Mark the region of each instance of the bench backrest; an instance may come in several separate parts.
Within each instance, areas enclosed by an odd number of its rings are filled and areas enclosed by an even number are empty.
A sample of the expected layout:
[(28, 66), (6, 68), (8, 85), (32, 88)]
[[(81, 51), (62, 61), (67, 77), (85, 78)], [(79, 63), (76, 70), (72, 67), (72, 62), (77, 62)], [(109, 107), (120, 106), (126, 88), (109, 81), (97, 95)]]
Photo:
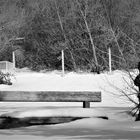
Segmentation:
[(10, 101), (25, 102), (57, 102), (80, 102), (84, 101), (93, 102), (101, 102), (101, 92), (89, 91), (0, 91), (0, 101), (5, 101), (12, 102)]

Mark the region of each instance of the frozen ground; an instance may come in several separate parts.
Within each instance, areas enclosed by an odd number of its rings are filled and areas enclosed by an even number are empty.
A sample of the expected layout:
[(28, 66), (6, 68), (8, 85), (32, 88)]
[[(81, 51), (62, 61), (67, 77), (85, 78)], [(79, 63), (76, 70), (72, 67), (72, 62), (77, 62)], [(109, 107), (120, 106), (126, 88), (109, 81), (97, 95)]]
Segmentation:
[[(39, 140), (79, 140), (102, 139), (140, 139), (140, 132), (139, 134), (140, 127), (140, 122), (135, 122), (134, 119), (127, 112), (133, 105), (124, 98), (120, 97), (121, 93), (115, 89), (116, 87), (125, 91), (130, 92), (128, 85), (130, 82), (128, 77), (125, 73), (120, 71), (116, 71), (111, 74), (106, 73), (98, 75), (92, 74), (85, 74), (67, 73), (63, 78), (60, 72), (55, 72), (43, 73), (21, 72), (15, 74), (16, 79), (13, 79), (14, 84), (11, 86), (0, 85), (0, 90), (39, 90), (37, 91), (43, 90), (68, 91), (66, 90), (77, 91), (102, 91), (102, 103), (92, 103), (92, 109), (81, 109), (82, 103), (3, 103), (5, 102), (0, 103), (0, 114), (9, 113), (7, 114), (19, 117), (36, 116), (38, 115), (43, 116), (51, 115), (49, 116), (85, 116), (90, 117), (84, 119), (78, 120), (68, 123), (53, 125), (44, 125), (27, 127), (17, 128), (12, 129), (0, 130), (0, 140), (32, 140), (30, 139)], [(100, 116), (108, 116), (109, 120), (98, 118)], [(127, 79), (128, 83), (125, 82)]]

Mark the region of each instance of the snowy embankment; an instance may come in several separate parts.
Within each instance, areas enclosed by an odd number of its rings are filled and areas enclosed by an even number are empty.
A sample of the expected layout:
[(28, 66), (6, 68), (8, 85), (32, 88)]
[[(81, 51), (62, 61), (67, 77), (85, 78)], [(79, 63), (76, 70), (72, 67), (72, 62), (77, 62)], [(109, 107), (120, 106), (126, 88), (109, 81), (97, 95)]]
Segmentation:
[[(35, 139), (48, 140), (75, 140), (80, 139), (78, 140), (85, 139), (83, 140), (98, 139), (119, 139), (117, 140), (124, 139), (139, 139), (140, 135), (139, 132), (140, 126), (140, 122), (134, 122), (134, 118), (133, 118), (122, 108), (111, 108), (107, 107), (109, 108), (97, 108), (97, 110), (92, 108), (90, 109), (76, 109), (78, 108), (67, 110), (66, 108), (64, 109), (60, 109), (48, 110), (48, 114), (50, 117), (52, 114), (59, 115), (56, 113), (60, 112), (63, 113), (63, 110), (65, 115), (74, 114), (80, 116), (88, 116), (91, 118), (87, 118), (81, 119), (67, 123), (60, 124), (54, 125), (39, 125), (35, 126), (18, 128), (14, 129), (7, 130), (0, 130), (0, 138), (4, 139), (5, 140), (13, 140), (17, 139), (22, 140), (29, 140), (33, 138)], [(31, 115), (27, 113), (35, 112), (35, 110), (30, 110), (31, 112), (26, 111), (10, 113), (9, 115), (21, 117), (20, 118), (27, 116), (25, 115), (29, 116)], [(109, 118), (109, 120), (101, 119), (93, 115), (102, 115), (104, 114), (100, 112), (106, 112), (106, 116), (107, 114)], [(40, 110), (39, 110), (35, 113), (38, 114)], [(48, 115), (47, 114), (44, 113), (44, 115)], [(42, 113), (43, 109), (41, 112)]]
[[(116, 71), (111, 74), (105, 73), (99, 75), (93, 74), (84, 74), (68, 73), (62, 78), (61, 73), (57, 72), (43, 73), (34, 73), (30, 72), (26, 73), (16, 73), (15, 75), (16, 79), (13, 79), (13, 86), (0, 85), (0, 90), (19, 91), (35, 91), (33, 90), (42, 91), (102, 91), (102, 103), (92, 103), (93, 108), (85, 109), (81, 108), (83, 103), (43, 103), (14, 103), (16, 102), (8, 103), (4, 102), (0, 103), (0, 114), (3, 116), (8, 116), (21, 119), (24, 118), (37, 117), (35, 118), (44, 117), (82, 117), (85, 119), (81, 119), (67, 123), (60, 124), (54, 125), (44, 125), (28, 127), (25, 127), (7, 130), (0, 130), (0, 138), (7, 140), (12, 140), (16, 139), (25, 140), (35, 139), (50, 140), (54, 140), (59, 139), (64, 140), (68, 139), (74, 140), (83, 139), (87, 140), (92, 139), (134, 139), (139, 138), (140, 134), (139, 135), (140, 123), (138, 122), (134, 122), (134, 118), (127, 112), (127, 108), (122, 108), (133, 106), (132, 102), (127, 102), (128, 100), (120, 96), (121, 94), (118, 89), (125, 91), (127, 93), (131, 92), (128, 85), (131, 81), (126, 73), (120, 71)], [(101, 119), (104, 116), (109, 118), (109, 120)]]
[[(90, 105), (97, 106), (115, 106), (117, 107), (124, 106), (128, 107), (134, 105), (130, 102), (127, 101), (129, 100), (125, 98), (121, 96), (119, 96), (123, 94), (118, 90), (122, 90), (126, 92), (127, 93), (131, 93), (131, 88), (130, 90), (128, 84), (129, 82), (130, 84), (130, 80), (127, 74), (121, 71), (115, 71), (110, 74), (108, 73), (99, 74), (99, 75), (91, 73), (81, 74), (73, 73), (73, 72), (65, 74), (65, 75), (66, 76), (62, 77), (60, 72), (56, 71), (58, 72), (39, 73), (31, 72), (25, 72), (15, 73), (15, 79), (13, 79), (13, 85), (11, 86), (4, 85), (0, 85), (0, 90), (19, 91), (101, 91), (102, 95), (102, 102), (100, 103), (93, 103)], [(70, 105), (74, 106), (80, 103), (74, 103), (76, 104), (70, 103), (54, 103), (54, 105), (58, 105), (60, 104), (65, 106), (66, 105)], [(47, 103), (48, 106), (51, 103)], [(126, 80), (128, 83), (125, 82)]]
[(19, 118), (32, 117), (30, 116), (37, 117), (54, 117), (52, 116), (58, 117), (62, 117), (60, 116), (67, 117), (103, 117), (107, 116), (104, 112), (100, 111), (97, 109), (89, 109), (77, 108), (73, 109), (75, 108), (69, 108), (65, 109), (67, 108), (51, 109), (44, 109), (46, 108), (42, 109), (41, 108), (39, 109), (29, 109), (25, 111), (25, 110), (20, 111), (16, 111), (12, 113), (8, 113), (1, 115), (4, 116), (9, 116), (15, 118)]

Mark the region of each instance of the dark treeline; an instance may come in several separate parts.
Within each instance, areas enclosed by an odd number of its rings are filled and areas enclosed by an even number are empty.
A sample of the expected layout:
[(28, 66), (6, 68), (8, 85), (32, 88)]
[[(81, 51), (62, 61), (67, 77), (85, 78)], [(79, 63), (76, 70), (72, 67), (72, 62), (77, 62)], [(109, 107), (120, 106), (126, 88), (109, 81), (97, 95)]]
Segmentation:
[[(16, 51), (16, 62), (18, 67), (28, 67), (34, 70), (49, 69), (61, 69), (61, 50), (63, 47), (65, 54), (65, 68), (68, 70), (85, 70), (95, 71), (97, 67), (103, 70), (108, 70), (108, 47), (111, 47), (112, 53), (112, 63), (113, 69), (131, 68), (135, 68), (136, 63), (139, 61), (140, 45), (140, 0), (0, 0), (0, 60), (7, 60), (12, 61), (12, 48), (19, 48)], [(23, 42), (15, 43), (15, 44), (10, 40), (14, 40), (18, 38), (24, 38)]]

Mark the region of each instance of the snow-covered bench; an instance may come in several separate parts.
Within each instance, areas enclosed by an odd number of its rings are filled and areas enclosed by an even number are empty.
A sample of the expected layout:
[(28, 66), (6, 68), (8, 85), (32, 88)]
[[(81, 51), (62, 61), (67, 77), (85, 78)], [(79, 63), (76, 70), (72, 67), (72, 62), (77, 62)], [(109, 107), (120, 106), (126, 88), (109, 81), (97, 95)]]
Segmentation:
[(101, 102), (101, 92), (99, 91), (95, 92), (97, 91), (0, 91), (0, 101), (7, 102), (83, 102), (83, 108), (89, 108), (90, 106), (90, 102)]

